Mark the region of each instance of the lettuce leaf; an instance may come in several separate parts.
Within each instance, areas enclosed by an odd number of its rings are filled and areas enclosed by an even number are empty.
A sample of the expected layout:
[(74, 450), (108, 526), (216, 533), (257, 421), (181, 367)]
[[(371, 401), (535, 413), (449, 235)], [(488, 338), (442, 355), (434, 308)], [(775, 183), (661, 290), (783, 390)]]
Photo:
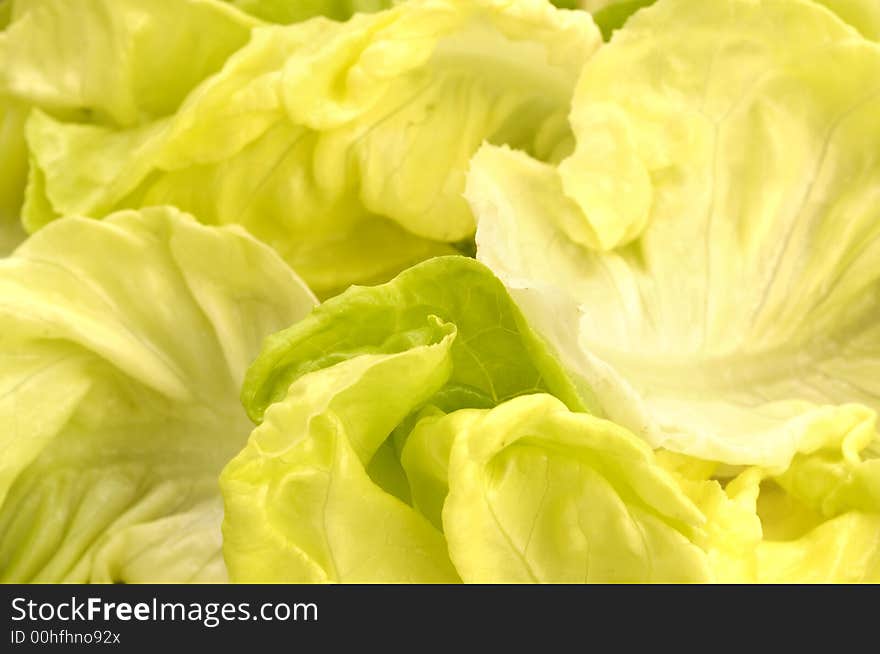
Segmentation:
[[(435, 320), (427, 321), (423, 334), (429, 339), (401, 352), (361, 355), (303, 376), (292, 385), (283, 400), (269, 407), (262, 425), (253, 432), (245, 449), (225, 468), (220, 481), (225, 503), (224, 555), (233, 581), (258, 582), (455, 582), (458, 578), (448, 558), (442, 535), (426, 519), (370, 479), (366, 467), (382, 443), (409, 412), (435, 394), (450, 372), (449, 349), (455, 334), (455, 326)], [(387, 394), (388, 380), (394, 380), (396, 392)]]
[(309, 317), (269, 338), (246, 378), (242, 400), (259, 427), (222, 473), (224, 556), (234, 582), (438, 583), (633, 582), (851, 582), (880, 580), (880, 474), (876, 414), (865, 407), (849, 432), (817, 429), (801, 441), (786, 467), (735, 467), (651, 447), (626, 429), (583, 410), (594, 399), (572, 385), (553, 355), (524, 322), (502, 287), (480, 264), (459, 256), (421, 263), (382, 287), (352, 289), (315, 309)]
[[(824, 6), (836, 13), (839, 17), (854, 27), (865, 37), (876, 41), (880, 39), (880, 4), (874, 0), (811, 0), (816, 3)], [(580, 0), (581, 7), (591, 12), (597, 25), (602, 32), (604, 40), (608, 40), (615, 31), (624, 25), (631, 15), (640, 9), (654, 4), (657, 0)]]
[(649, 448), (632, 434), (608, 421), (568, 411), (559, 401), (544, 394), (514, 399), (490, 411), (473, 411), (471, 422), (457, 433), (449, 458), (449, 494), (443, 509), (443, 523), (453, 561), (464, 580), (477, 583), (590, 582), (701, 582), (710, 579), (704, 553), (690, 540), (704, 518), (655, 461)]
[(242, 402), (253, 422), (260, 423), (268, 406), (286, 396), (288, 387), (304, 374), (367, 354), (384, 354), (404, 351), (415, 345), (433, 342), (437, 321), (455, 325), (458, 336), (448, 346), (455, 367), (432, 402), (445, 410), (467, 406), (490, 407), (523, 393), (548, 391), (561, 398), (572, 410), (585, 410), (594, 404), (589, 389), (576, 387), (544, 343), (531, 329), (499, 281), (480, 263), (464, 257), (438, 257), (406, 270), (389, 283), (375, 287), (354, 287), (321, 305), (301, 321), (267, 338), (259, 355), (248, 370), (242, 389)]
[(228, 56), (246, 43), (258, 21), (216, 0), (83, 0), (74, 3), (64, 0), (11, 0), (0, 4), (0, 113), (0, 255), (6, 254), (25, 238), (20, 218), (28, 170), (28, 155), (25, 139), (25, 121), (32, 107), (38, 107), (57, 118), (77, 123), (118, 128), (134, 127), (174, 112), (189, 91), (220, 68)]
[(876, 41), (880, 41), (880, 4), (873, 0), (813, 0), (816, 2), (832, 10), (842, 19), (854, 27), (866, 38)]
[(798, 452), (787, 469), (781, 473), (758, 467), (748, 468), (726, 482), (711, 479), (716, 467), (675, 455), (661, 454), (665, 467), (678, 476), (683, 489), (705, 515), (706, 523), (696, 542), (706, 551), (715, 581), (739, 583), (880, 583), (880, 460), (870, 455), (869, 446), (877, 444), (876, 423), (871, 419), (860, 429), (843, 436), (833, 435)]
[(483, 266), (465, 257), (434, 259), (407, 270), (385, 286), (353, 289), (324, 303), (300, 323), (271, 337), (247, 375), (242, 400), (258, 423), (245, 449), (222, 471), (221, 482), (225, 505), (224, 556), (234, 582), (478, 582), (700, 580), (709, 578), (704, 552), (690, 541), (704, 518), (641, 440), (611, 423), (581, 411), (592, 401), (573, 386), (550, 351), (529, 329), (501, 285)]
[[(12, 22), (0, 36), (0, 88), (19, 99), (77, 121), (121, 127), (133, 126), (174, 112), (193, 87), (220, 69), (229, 55), (247, 43), (252, 29), (261, 23), (225, 4), (212, 0), (83, 0), (75, 4), (61, 0), (17, 0), (13, 3)], [(82, 47), (82, 40), (87, 34), (89, 47)]]
[(474, 219), (461, 195), (468, 159), (484, 140), (521, 147), (543, 160), (556, 160), (573, 145), (565, 118), (580, 67), (601, 41), (587, 13), (557, 10), (542, 0), (525, 0), (513, 4), (496, 0), (418, 0), (375, 14), (359, 14), (343, 24), (318, 17), (298, 24), (257, 28), (250, 42), (229, 59), (222, 70), (191, 92), (175, 115), (127, 129), (70, 123), (36, 112), (27, 123), (27, 136), (34, 164), (22, 218), (32, 231), (65, 213), (101, 216), (117, 208), (173, 204), (212, 224), (238, 223), (277, 249), (320, 295), (331, 295), (352, 284), (382, 282), (410, 264), (433, 255), (455, 253), (453, 244), (473, 238)]
[(394, 4), (394, 0), (227, 0), (232, 4), (243, 11), (269, 22), (287, 24), (298, 22), (317, 16), (324, 16), (336, 20), (343, 21), (360, 12), (369, 13), (388, 8)]
[(557, 167), (504, 148), (485, 146), (473, 160), (466, 193), (479, 220), (478, 257), (503, 279), (534, 325), (556, 346), (567, 365), (591, 384), (606, 415), (655, 445), (709, 460), (784, 470), (796, 453), (816, 442), (861, 430), (880, 406), (880, 164), (880, 49), (818, 5), (795, 0), (723, 1), (665, 0), (637, 13), (584, 68), (571, 116), (578, 142), (574, 152)]
[(68, 216), (33, 236), (0, 264), (0, 534), (0, 580), (7, 582), (71, 582), (104, 581), (141, 582), (224, 581), (227, 577), (220, 553), (222, 507), (216, 479), (223, 465), (244, 445), (251, 426), (237, 399), (241, 381), (264, 336), (301, 317), (315, 304), (312, 294), (273, 251), (235, 227), (207, 228), (173, 208), (155, 208), (137, 212), (119, 212), (102, 221)]
[(585, 0), (584, 4), (593, 14), (594, 20), (600, 29), (605, 40), (609, 40), (614, 32), (623, 26), (632, 14), (642, 8), (652, 5), (657, 0), (593, 0), (595, 1)]
[(22, 104), (13, 99), (0, 95), (0, 256), (5, 256), (24, 240), (25, 234), (19, 219), (20, 208), (22, 204), (27, 172), (27, 149), (24, 136), (24, 125), (26, 117), (26, 111)]

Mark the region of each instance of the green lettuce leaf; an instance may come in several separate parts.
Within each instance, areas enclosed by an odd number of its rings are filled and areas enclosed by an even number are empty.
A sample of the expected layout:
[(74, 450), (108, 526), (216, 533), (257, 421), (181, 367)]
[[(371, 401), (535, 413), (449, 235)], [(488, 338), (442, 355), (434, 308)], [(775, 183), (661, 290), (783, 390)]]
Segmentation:
[[(26, 146), (23, 135), (24, 113), (17, 108), (15, 103), (0, 95), (0, 256), (4, 256), (25, 238), (18, 222), (18, 211), (21, 205), (27, 164)], [(5, 29), (11, 19), (11, 0), (0, 0), (0, 30)]]
[(875, 420), (870, 420), (862, 428), (844, 436), (832, 435), (825, 441), (814, 443), (798, 452), (783, 473), (757, 467), (748, 468), (729, 480), (711, 479), (717, 466), (666, 453), (660, 455), (663, 465), (677, 475), (682, 488), (706, 516), (704, 528), (697, 536), (697, 543), (705, 550), (715, 581), (738, 583), (833, 583), (880, 582), (880, 460), (870, 455), (869, 446), (877, 440)]
[(229, 55), (245, 44), (258, 21), (216, 0), (17, 0), (0, 3), (0, 113), (0, 255), (5, 255), (25, 237), (20, 218), (28, 169), (28, 154), (24, 135), (25, 121), (32, 107), (39, 107), (57, 118), (82, 124), (94, 124), (117, 128), (134, 127), (174, 112), (188, 92), (201, 81), (218, 70)]
[(614, 32), (623, 26), (630, 16), (640, 9), (651, 5), (657, 0), (584, 0), (583, 4), (585, 8), (592, 12), (595, 22), (600, 29), (605, 40), (609, 40)]
[(874, 0), (813, 0), (816, 2), (832, 10), (841, 18), (854, 27), (866, 38), (876, 41), (880, 41), (880, 4)]
[(174, 116), (130, 128), (73, 124), (36, 112), (26, 127), (34, 165), (23, 216), (27, 228), (33, 231), (62, 214), (77, 213), (99, 216), (118, 208), (173, 204), (212, 224), (237, 223), (271, 245), (322, 295), (331, 295), (354, 283), (375, 283), (426, 257), (456, 252), (452, 244), (473, 238), (474, 220), (462, 193), (468, 159), (483, 141), (512, 144), (544, 160), (556, 160), (572, 147), (571, 133), (565, 120), (578, 71), (602, 39), (587, 13), (557, 10), (543, 0), (523, 0), (514, 4), (492, 0), (418, 0), (375, 14), (359, 14), (343, 24), (319, 17), (298, 24), (257, 28), (250, 42), (229, 59), (223, 69), (192, 92)]
[(479, 263), (463, 256), (433, 258), (405, 271), (390, 282), (376, 287), (355, 287), (323, 303), (305, 319), (267, 338), (259, 355), (248, 370), (242, 389), (242, 402), (253, 422), (260, 423), (268, 406), (286, 397), (289, 386), (303, 375), (366, 354), (390, 354), (433, 341), (436, 320), (455, 325), (457, 336), (449, 345), (454, 368), (432, 403), (445, 411), (466, 407), (490, 407), (521, 394), (547, 391), (559, 397), (573, 410), (585, 410), (595, 404), (588, 388), (577, 389), (544, 342), (530, 328), (498, 279)]
[[(0, 89), (16, 98), (75, 121), (119, 127), (131, 127), (174, 112), (193, 87), (220, 69), (230, 54), (247, 43), (252, 29), (261, 23), (226, 4), (215, 0), (83, 0), (73, 3), (62, 0), (16, 0), (13, 4), (12, 21), (0, 37)], [(88, 47), (83, 47), (83, 38), (88, 38)]]
[(315, 304), (311, 293), (274, 252), (236, 227), (210, 228), (170, 207), (117, 213), (102, 221), (69, 216), (31, 237), (9, 257), (0, 261), (0, 540), (0, 581), (73, 582), (100, 581), (147, 582), (224, 581), (227, 574), (220, 554), (222, 505), (216, 479), (223, 465), (243, 446), (251, 427), (237, 397), (244, 372), (266, 335), (301, 317)]
[(691, 582), (710, 579), (704, 553), (689, 540), (704, 518), (670, 477), (656, 463), (649, 448), (629, 432), (607, 421), (569, 411), (557, 400), (544, 394), (513, 399), (491, 411), (472, 411), (476, 416), (456, 435), (449, 459), (449, 494), (443, 509), (443, 522), (452, 559), (464, 581), (480, 583), (589, 582)]
[[(365, 467), (397, 424), (440, 389), (452, 367), (449, 351), (456, 332), (454, 325), (427, 319), (422, 335), (427, 339), (406, 350), (387, 354), (363, 354), (298, 378), (281, 401), (270, 406), (263, 422), (252, 434), (245, 449), (224, 469), (220, 482), (225, 502), (224, 553), (232, 581), (253, 582), (341, 582), (350, 583), (455, 582), (458, 578), (447, 554), (442, 534), (413, 509), (372, 481)], [(392, 379), (395, 392), (386, 392)]]
[(352, 289), (316, 308), (310, 316), (267, 340), (244, 383), (243, 402), (258, 425), (245, 448), (223, 471), (221, 482), (225, 505), (224, 556), (234, 582), (374, 582), (695, 581), (709, 578), (704, 552), (690, 541), (704, 518), (644, 443), (625, 430), (581, 411), (592, 401), (573, 386), (550, 351), (525, 324), (500, 282), (478, 263), (460, 256), (430, 260), (406, 271), (384, 286)]
[(762, 543), (758, 551), (758, 583), (880, 583), (880, 548), (876, 545), (880, 537), (880, 513), (869, 514), (850, 512), (824, 523), (795, 542), (778, 542)]
[[(407, 0), (227, 0), (237, 7), (250, 14), (270, 22), (286, 24), (302, 21), (318, 15), (342, 21), (347, 20), (359, 12), (370, 13), (385, 9)], [(561, 9), (586, 9), (596, 14), (608, 7), (639, 4), (646, 5), (648, 0), (551, 0), (552, 4)], [(636, 10), (630, 8), (629, 13)]]
[(24, 125), (27, 113), (23, 105), (15, 100), (0, 94), (0, 257), (7, 255), (16, 246), (24, 240), (25, 236), (19, 217), (27, 175), (27, 150), (24, 134)]
[[(835, 12), (839, 17), (854, 27), (865, 37), (876, 41), (880, 39), (880, 4), (875, 0), (811, 0), (816, 3), (824, 6)], [(604, 39), (608, 40), (615, 31), (624, 25), (631, 15), (640, 9), (654, 4), (657, 0), (581, 0), (581, 7), (592, 12), (595, 22), (602, 32)]]
[(880, 45), (867, 41), (825, 9), (800, 0), (722, 1), (663, 0), (637, 14), (586, 64), (575, 98), (572, 120), (578, 142), (574, 152), (557, 167), (504, 148), (485, 146), (473, 160), (466, 194), (479, 221), (478, 257), (504, 280), (534, 325), (556, 346), (566, 364), (592, 386), (605, 414), (656, 446), (731, 464), (758, 464), (782, 471), (796, 453), (816, 442), (861, 430), (880, 406), (880, 168)]
[(266, 21), (284, 24), (299, 22), (317, 16), (324, 16), (336, 20), (343, 21), (360, 12), (369, 13), (386, 9), (395, 4), (394, 0), (227, 0), (232, 4), (243, 11)]
[[(176, 111), (183, 97), (197, 84), (219, 69), (228, 56), (247, 42), (251, 28), (259, 24), (211, 0), (113, 0), (92, 0), (75, 4), (64, 0), (7, 0), (0, 4), (0, 29), (5, 29), (13, 19), (13, 3), (16, 25), (0, 38), (0, 177), (0, 255), (7, 254), (26, 237), (19, 218), (27, 175), (27, 152), (24, 136), (24, 121), (31, 106), (36, 106), (77, 123), (107, 124), (126, 128)], [(376, 11), (392, 4), (385, 1), (302, 2), (259, 0), (233, 2), (247, 13), (275, 22), (293, 22), (321, 14), (342, 20), (357, 11)], [(382, 258), (395, 256), (382, 230), (377, 228), (367, 249), (385, 248)], [(352, 261), (358, 251), (355, 247), (339, 255), (341, 260)], [(90, 48), (81, 48), (81, 39), (87, 33)]]

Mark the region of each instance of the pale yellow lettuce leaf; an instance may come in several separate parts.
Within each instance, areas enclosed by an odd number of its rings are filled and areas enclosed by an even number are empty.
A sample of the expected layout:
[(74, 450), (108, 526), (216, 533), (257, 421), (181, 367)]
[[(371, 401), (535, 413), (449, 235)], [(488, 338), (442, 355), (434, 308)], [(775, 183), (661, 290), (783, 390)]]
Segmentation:
[(559, 168), (507, 149), (485, 146), (473, 160), (466, 194), (479, 221), (478, 257), (503, 279), (534, 324), (559, 350), (565, 363), (593, 388), (606, 415), (654, 445), (729, 464), (759, 464), (783, 471), (804, 442), (848, 433), (865, 421), (864, 406), (880, 409), (880, 214), (880, 49), (823, 8), (802, 0), (721, 1), (663, 0), (637, 14), (585, 66), (571, 113), (578, 148)]
[(302, 317), (314, 304), (313, 295), (274, 252), (236, 227), (211, 228), (170, 207), (116, 213), (103, 221), (69, 216), (31, 237), (8, 258), (0, 260), (0, 492), (0, 580), (8, 582), (216, 582), (228, 579), (220, 552), (222, 507), (217, 478), (224, 464), (245, 445), (251, 425), (237, 398), (244, 373), (266, 335)]

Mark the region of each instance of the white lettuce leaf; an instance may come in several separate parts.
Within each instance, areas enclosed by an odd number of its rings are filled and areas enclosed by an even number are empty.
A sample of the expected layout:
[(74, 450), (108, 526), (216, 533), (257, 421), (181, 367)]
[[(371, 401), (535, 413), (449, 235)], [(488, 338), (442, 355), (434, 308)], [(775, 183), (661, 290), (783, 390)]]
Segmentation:
[(585, 66), (570, 114), (578, 146), (557, 168), (506, 148), (486, 146), (473, 159), (466, 192), (478, 221), (478, 257), (503, 279), (534, 324), (557, 347), (567, 365), (590, 383), (606, 415), (656, 445), (713, 461), (785, 468), (796, 452), (825, 439), (860, 429), (880, 406), (880, 123), (880, 48), (818, 5), (799, 0), (721, 1), (664, 0), (637, 13)]

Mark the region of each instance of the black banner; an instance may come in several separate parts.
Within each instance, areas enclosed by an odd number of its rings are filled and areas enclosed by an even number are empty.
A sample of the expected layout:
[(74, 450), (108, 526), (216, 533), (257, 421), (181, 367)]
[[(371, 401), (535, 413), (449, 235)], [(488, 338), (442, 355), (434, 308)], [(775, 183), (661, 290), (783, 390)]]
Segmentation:
[(0, 653), (36, 648), (67, 648), (130, 651), (198, 645), (200, 652), (215, 646), (226, 652), (233, 648), (297, 649), (306, 644), (332, 652), (352, 643), (369, 651), (450, 647), (467, 649), (475, 635), (493, 642), (547, 650), (552, 643), (573, 643), (578, 650), (606, 651), (598, 644), (612, 639), (618, 649), (645, 642), (677, 647), (699, 644), (704, 639), (751, 648), (770, 631), (782, 631), (787, 637), (818, 636), (822, 626), (845, 630), (873, 623), (880, 592), (877, 587), (615, 586), (90, 586), (73, 585), (43, 586), (0, 586), (5, 631), (0, 640)]

